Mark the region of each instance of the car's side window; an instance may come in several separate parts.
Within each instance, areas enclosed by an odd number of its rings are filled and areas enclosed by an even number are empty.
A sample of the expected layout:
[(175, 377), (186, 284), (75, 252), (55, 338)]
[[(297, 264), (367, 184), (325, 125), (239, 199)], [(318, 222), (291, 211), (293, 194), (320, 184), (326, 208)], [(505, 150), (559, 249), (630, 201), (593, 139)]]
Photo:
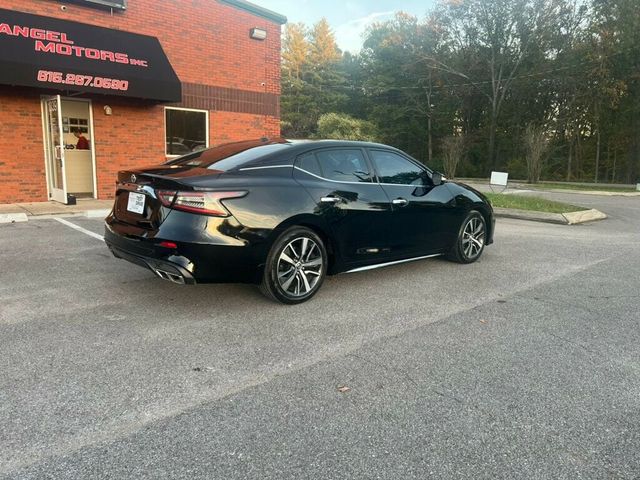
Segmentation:
[(334, 181), (353, 182), (371, 182), (372, 180), (368, 165), (361, 150), (357, 149), (331, 149), (316, 152), (316, 156), (319, 162), (323, 177)]
[(308, 172), (318, 176), (322, 176), (322, 172), (315, 154), (312, 152), (303, 155), (299, 157), (296, 161), (296, 166)]
[(381, 150), (370, 150), (369, 152), (381, 183), (413, 185), (420, 186), (424, 185), (425, 171), (407, 159), (393, 152)]

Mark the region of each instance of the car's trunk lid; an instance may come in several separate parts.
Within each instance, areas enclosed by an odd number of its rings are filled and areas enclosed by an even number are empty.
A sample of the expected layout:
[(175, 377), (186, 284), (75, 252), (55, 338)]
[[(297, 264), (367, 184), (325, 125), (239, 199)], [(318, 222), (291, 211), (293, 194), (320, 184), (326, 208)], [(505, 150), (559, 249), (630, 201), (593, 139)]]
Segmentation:
[(118, 176), (113, 213), (117, 220), (148, 230), (156, 230), (165, 220), (172, 211), (168, 208), (164, 208), (158, 192), (167, 191), (172, 192), (194, 190), (186, 179), (201, 176), (215, 177), (223, 172), (214, 170), (189, 166), (164, 166), (141, 169), (124, 170), (119, 172)]

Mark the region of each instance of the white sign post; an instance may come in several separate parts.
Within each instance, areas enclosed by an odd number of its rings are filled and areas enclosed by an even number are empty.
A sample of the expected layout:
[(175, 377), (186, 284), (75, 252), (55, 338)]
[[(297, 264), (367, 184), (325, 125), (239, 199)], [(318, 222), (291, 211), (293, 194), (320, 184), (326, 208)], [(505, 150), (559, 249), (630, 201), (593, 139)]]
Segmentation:
[(493, 186), (502, 187), (502, 191), (506, 190), (508, 182), (508, 172), (500, 172), (492, 171), (491, 174), (490, 186), (493, 192)]

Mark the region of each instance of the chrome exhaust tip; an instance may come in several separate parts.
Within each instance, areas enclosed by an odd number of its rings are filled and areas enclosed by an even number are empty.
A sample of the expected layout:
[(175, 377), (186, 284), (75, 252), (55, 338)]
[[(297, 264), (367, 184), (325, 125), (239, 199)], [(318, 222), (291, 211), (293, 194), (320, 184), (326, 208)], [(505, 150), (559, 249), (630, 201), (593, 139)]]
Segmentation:
[(169, 272), (165, 270), (158, 269), (154, 269), (155, 273), (161, 278), (165, 280), (170, 281), (173, 283), (184, 285), (186, 282), (182, 275), (177, 274), (172, 272)]

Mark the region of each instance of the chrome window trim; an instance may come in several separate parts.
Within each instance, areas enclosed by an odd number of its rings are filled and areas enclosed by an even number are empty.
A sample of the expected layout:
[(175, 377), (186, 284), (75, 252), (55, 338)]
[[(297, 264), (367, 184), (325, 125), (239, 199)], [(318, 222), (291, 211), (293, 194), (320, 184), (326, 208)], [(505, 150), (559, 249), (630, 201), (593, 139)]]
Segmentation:
[(400, 186), (406, 186), (415, 188), (424, 187), (424, 185), (402, 184), (382, 183), (377, 181), (369, 182), (356, 182), (338, 181), (319, 176), (301, 168), (297, 166), (293, 166), (293, 168), (308, 174), (319, 179), (335, 183), (349, 184), (362, 185), (377, 185)]
[(416, 188), (421, 188), (428, 187), (428, 185), (422, 185), (406, 184), (386, 183), (378, 182), (379, 185), (396, 186), (406, 186)]
[(257, 170), (263, 169), (278, 168), (293, 168), (293, 165), (270, 165), (268, 166), (247, 167), (246, 167), (238, 169), (238, 171)]
[(319, 179), (330, 182), (335, 183), (347, 184), (364, 185), (374, 185), (378, 184), (379, 186), (379, 183), (373, 181), (369, 182), (356, 182), (342, 181), (338, 181), (319, 176), (297, 166), (293, 166), (293, 168), (308, 174)]

